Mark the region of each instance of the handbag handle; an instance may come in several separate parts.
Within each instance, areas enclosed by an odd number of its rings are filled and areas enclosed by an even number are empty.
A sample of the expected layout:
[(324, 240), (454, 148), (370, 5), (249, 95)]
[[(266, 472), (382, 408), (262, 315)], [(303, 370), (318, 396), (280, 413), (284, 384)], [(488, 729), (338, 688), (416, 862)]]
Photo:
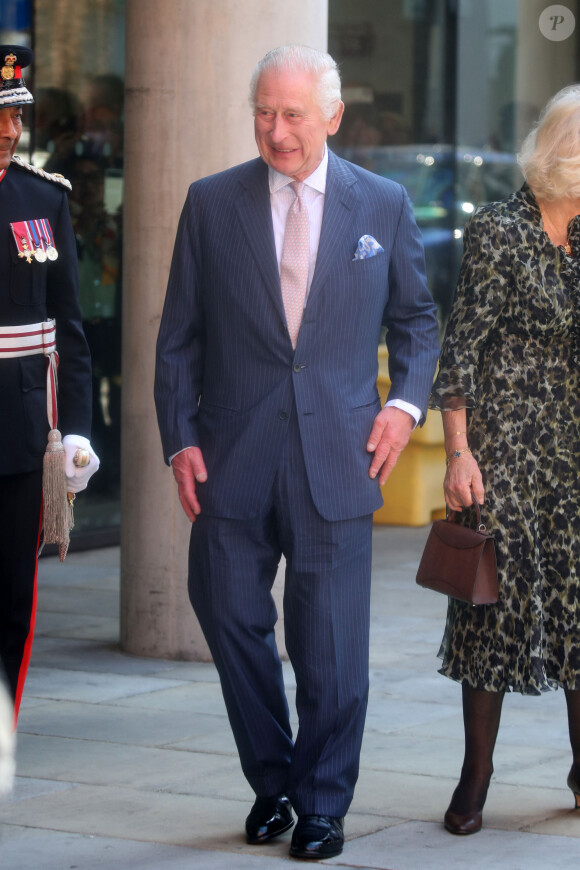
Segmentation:
[[(486, 533), (486, 527), (481, 518), (480, 507), (472, 491), (472, 500), (476, 510), (477, 518), (477, 531), (481, 533)], [(457, 512), (454, 510), (448, 511), (446, 519), (450, 522), (455, 522), (455, 517)]]

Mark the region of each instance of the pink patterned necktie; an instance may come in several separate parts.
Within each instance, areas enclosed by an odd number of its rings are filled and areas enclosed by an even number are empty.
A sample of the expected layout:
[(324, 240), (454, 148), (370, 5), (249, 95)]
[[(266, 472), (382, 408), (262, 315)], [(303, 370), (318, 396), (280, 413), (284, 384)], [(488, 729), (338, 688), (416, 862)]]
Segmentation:
[(302, 199), (304, 183), (295, 181), (290, 185), (297, 195), (288, 212), (286, 223), (280, 270), (281, 287), (287, 325), (293, 347), (295, 349), (303, 312), (307, 286), (309, 263), (309, 218), (307, 206)]

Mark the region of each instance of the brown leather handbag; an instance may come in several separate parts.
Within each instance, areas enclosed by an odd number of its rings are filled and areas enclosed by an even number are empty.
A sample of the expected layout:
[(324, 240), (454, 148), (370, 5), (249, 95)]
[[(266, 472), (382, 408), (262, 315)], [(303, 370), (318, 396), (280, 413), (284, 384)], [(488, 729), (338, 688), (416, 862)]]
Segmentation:
[(438, 520), (433, 523), (429, 533), (416, 577), (417, 584), (473, 605), (497, 603), (498, 597), (498, 582), (494, 540), (482, 522), (479, 506), (474, 497), (474, 503), (477, 515), (477, 530), (455, 523), (455, 512), (451, 510), (446, 520)]

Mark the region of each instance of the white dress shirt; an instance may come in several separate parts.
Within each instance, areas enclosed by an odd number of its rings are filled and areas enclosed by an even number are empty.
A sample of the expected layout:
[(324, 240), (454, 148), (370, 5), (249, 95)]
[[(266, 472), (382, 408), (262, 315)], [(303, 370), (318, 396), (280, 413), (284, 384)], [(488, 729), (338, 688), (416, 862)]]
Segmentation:
[[(315, 268), (323, 216), (328, 160), (328, 152), (326, 147), (321, 162), (311, 175), (304, 180), (304, 187), (302, 198), (308, 208), (310, 233), (309, 267), (305, 305), (307, 300)], [(290, 185), (293, 179), (280, 173), (269, 166), (269, 185), (274, 237), (278, 267), (280, 270), (287, 214), (295, 198), (295, 194)], [(411, 414), (417, 426), (421, 417), (421, 412), (417, 407), (400, 399), (388, 400), (385, 406), (394, 406)]]

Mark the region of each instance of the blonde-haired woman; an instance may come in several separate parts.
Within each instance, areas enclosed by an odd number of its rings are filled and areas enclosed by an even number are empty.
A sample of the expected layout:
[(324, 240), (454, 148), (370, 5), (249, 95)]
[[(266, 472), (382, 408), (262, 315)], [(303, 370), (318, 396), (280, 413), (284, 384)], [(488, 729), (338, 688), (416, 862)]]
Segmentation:
[(565, 693), (573, 758), (567, 781), (579, 808), (580, 802), (580, 85), (562, 89), (546, 106), (535, 129), (528, 135), (518, 158), (527, 183), (507, 199), (478, 208), (465, 229), (463, 258), (456, 296), (446, 332), (431, 406), (442, 411), (448, 464), (444, 484), (447, 505), (456, 511), (471, 504), (472, 496), (484, 504), (485, 521), (497, 540), (500, 593), (497, 605), (474, 607), (451, 600), (441, 652), (441, 673), (461, 683), (465, 732), (465, 754), (460, 780), (445, 816), (445, 826), (453, 834), (471, 834), (481, 829), (483, 808), (493, 768), (492, 759), (505, 691), (536, 695), (560, 685)]

